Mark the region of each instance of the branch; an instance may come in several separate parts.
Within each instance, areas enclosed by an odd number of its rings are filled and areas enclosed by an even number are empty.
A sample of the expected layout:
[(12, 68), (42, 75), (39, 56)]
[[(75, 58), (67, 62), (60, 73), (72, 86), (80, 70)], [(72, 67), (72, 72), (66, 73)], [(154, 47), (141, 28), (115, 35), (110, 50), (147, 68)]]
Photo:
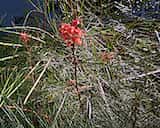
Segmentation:
[(140, 78), (151, 75), (158, 73), (160, 73), (160, 69), (157, 69), (157, 70), (146, 73), (132, 77), (124, 78), (121, 80), (131, 80), (135, 79)]

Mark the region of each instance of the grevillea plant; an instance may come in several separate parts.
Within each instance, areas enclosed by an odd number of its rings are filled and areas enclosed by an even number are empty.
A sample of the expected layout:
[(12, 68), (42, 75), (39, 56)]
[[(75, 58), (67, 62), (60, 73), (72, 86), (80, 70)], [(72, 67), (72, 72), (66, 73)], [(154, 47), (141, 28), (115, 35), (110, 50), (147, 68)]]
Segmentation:
[[(0, 39), (0, 66), (0, 81), (0, 128), (13, 128), (17, 127), (34, 128), (124, 128), (159, 128), (160, 124), (159, 89), (159, 57), (160, 55), (158, 43), (160, 30), (159, 23), (147, 21), (143, 24), (142, 20), (124, 25), (120, 21), (110, 20), (105, 14), (109, 15), (109, 11), (104, 11), (111, 5), (107, 0), (96, 2), (92, 0), (85, 0), (81, 2), (77, 0), (65, 0), (59, 2), (64, 14), (63, 21), (72, 21), (66, 22), (56, 25), (54, 21), (46, 22), (46, 27), (42, 27), (37, 24), (38, 20), (34, 24), (23, 24), (23, 26), (5, 27), (0, 27), (0, 31), (9, 33), (6, 41)], [(53, 0), (41, 0), (48, 9), (45, 14), (51, 10), (48, 2), (53, 2)], [(92, 13), (99, 12), (104, 15), (104, 20)], [(74, 16), (71, 11), (74, 11), (77, 6), (78, 15)], [(116, 29), (122, 27), (127, 29), (122, 32)], [(40, 7), (36, 13), (45, 13)], [(83, 17), (84, 23), (82, 27), (82, 21), (77, 16)], [(152, 39), (150, 35), (157, 36)], [(103, 5), (98, 8), (97, 4)], [(85, 6), (84, 10), (80, 7)], [(71, 20), (71, 17), (77, 17)], [(29, 20), (24, 20), (28, 23)]]
[(67, 47), (71, 47), (72, 51), (72, 55), (73, 61), (72, 63), (74, 64), (74, 80), (70, 80), (70, 83), (75, 86), (79, 100), (81, 106), (81, 99), (79, 91), (79, 88), (77, 82), (77, 71), (78, 59), (76, 55), (76, 46), (81, 46), (83, 43), (82, 39), (85, 34), (85, 31), (77, 26), (80, 24), (80, 20), (81, 19), (77, 18), (73, 20), (72, 21), (70, 24), (64, 23), (61, 24), (59, 29), (60, 35), (64, 42), (66, 43)]

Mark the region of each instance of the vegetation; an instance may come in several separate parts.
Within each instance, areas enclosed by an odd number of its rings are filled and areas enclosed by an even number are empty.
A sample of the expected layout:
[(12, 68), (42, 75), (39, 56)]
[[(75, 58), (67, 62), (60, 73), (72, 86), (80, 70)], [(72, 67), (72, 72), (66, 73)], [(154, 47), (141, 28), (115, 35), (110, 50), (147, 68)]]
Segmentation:
[[(22, 26), (0, 27), (0, 31), (3, 32), (0, 37), (0, 105), (0, 128), (160, 128), (160, 67), (160, 39), (159, 35), (160, 29), (160, 22), (157, 20), (151, 20), (134, 16), (130, 16), (130, 12), (119, 6), (123, 5), (129, 9), (133, 3), (122, 2), (118, 4), (108, 0), (100, 0), (96, 2), (88, 0), (77, 1), (73, 2), (72, 0), (60, 1), (58, 5), (51, 1), (44, 0), (42, 4), (37, 5), (31, 0), (29, 0), (36, 10), (28, 12)], [(77, 28), (81, 34), (77, 37), (79, 41), (77, 42), (72, 38)], [(70, 25), (68, 29), (66, 27), (67, 35), (63, 30), (61, 23)], [(74, 19), (76, 19), (76, 23), (72, 25)], [(68, 40), (73, 42), (69, 44)], [(68, 35), (69, 32), (73, 35)]]

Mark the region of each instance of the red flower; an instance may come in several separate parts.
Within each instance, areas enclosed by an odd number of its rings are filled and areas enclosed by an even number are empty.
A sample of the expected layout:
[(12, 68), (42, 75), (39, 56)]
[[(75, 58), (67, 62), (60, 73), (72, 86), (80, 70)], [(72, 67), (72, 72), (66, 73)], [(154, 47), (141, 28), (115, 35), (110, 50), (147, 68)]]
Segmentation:
[(30, 41), (30, 39), (27, 33), (23, 32), (21, 32), (20, 35), (21, 42), (22, 40), (25, 44), (26, 43)]
[(60, 35), (65, 42), (66, 42), (67, 46), (72, 46), (72, 44), (75, 44), (80, 46), (81, 44), (82, 46), (82, 36), (84, 36), (84, 34), (85, 34), (83, 30), (77, 27), (77, 25), (81, 22), (77, 19), (73, 20), (71, 24), (62, 23), (59, 29)]
[(101, 57), (102, 61), (105, 61), (103, 62), (113, 60), (115, 57), (115, 52), (105, 52), (105, 51), (101, 53)]
[(80, 20), (78, 18), (74, 20), (73, 20), (71, 24), (73, 26), (77, 27), (78, 24), (80, 24)]
[(72, 86), (76, 84), (76, 80), (68, 80), (67, 83), (67, 85)]

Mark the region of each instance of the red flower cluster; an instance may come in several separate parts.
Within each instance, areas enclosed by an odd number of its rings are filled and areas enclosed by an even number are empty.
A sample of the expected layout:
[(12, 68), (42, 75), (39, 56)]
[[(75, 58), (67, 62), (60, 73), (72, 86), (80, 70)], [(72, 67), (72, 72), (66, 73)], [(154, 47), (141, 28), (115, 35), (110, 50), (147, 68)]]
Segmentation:
[(72, 46), (72, 44), (75, 44), (80, 46), (81, 44), (82, 46), (82, 35), (83, 37), (85, 33), (84, 32), (82, 29), (78, 28), (78, 24), (80, 24), (80, 23), (79, 19), (74, 19), (76, 20), (73, 20), (71, 24), (63, 23), (61, 25), (59, 29), (60, 35), (65, 42), (66, 42), (67, 46)]
[(116, 53), (114, 52), (105, 52), (105, 51), (101, 53), (101, 58), (103, 62), (113, 60), (115, 57)]
[(68, 80), (67, 83), (68, 86), (72, 86), (76, 84), (76, 80)]
[(20, 35), (20, 40), (24, 42), (25, 43), (29, 42), (30, 40), (30, 39), (27, 33), (23, 32), (21, 32)]

